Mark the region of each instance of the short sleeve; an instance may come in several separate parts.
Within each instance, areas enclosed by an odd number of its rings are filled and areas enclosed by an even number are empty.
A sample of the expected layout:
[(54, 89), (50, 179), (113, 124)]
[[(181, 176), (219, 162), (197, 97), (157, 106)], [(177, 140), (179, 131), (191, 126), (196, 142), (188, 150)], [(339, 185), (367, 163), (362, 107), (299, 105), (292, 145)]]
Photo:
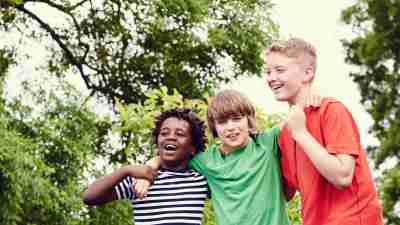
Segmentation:
[(355, 156), (359, 155), (361, 147), (359, 132), (355, 122), (351, 114), (345, 107), (342, 103), (338, 102), (333, 102), (328, 104), (322, 117), (321, 126), (323, 130), (323, 134), (324, 144), (329, 153), (334, 154), (346, 154)]
[(272, 135), (273, 135), (276, 140), (278, 139), (281, 129), (277, 126), (276, 126), (272, 128), (271, 127), (270, 131)]
[(135, 194), (133, 190), (133, 180), (131, 177), (127, 177), (124, 179), (114, 187), (114, 189), (117, 195), (117, 199), (133, 199), (135, 196)]
[(207, 160), (207, 152), (201, 152), (197, 154), (189, 161), (189, 167), (193, 169), (203, 175), (206, 173), (206, 167), (205, 167)]
[(264, 131), (259, 137), (260, 140), (256, 140), (259, 141), (261, 141), (267, 148), (265, 149), (272, 149), (273, 152), (276, 157), (280, 158), (279, 146), (278, 144), (280, 132), (280, 128), (276, 126), (277, 127), (270, 128)]

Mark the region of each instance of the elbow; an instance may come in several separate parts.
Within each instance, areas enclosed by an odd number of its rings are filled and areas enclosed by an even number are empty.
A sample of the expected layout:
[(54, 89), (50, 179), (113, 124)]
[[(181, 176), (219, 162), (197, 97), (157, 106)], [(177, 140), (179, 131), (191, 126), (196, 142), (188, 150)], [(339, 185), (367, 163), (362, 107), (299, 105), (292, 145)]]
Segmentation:
[(93, 206), (96, 205), (94, 201), (92, 199), (88, 198), (83, 198), (84, 205), (85, 204), (89, 206)]
[(93, 206), (97, 205), (96, 199), (90, 195), (86, 190), (83, 194), (82, 199), (84, 203), (85, 204), (89, 206)]

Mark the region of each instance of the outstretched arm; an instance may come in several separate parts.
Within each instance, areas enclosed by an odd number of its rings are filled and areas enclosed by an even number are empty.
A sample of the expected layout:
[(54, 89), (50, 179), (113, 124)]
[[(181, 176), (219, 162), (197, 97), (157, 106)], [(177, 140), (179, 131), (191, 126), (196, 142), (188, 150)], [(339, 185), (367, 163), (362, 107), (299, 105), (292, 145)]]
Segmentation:
[(113, 188), (126, 177), (129, 176), (136, 178), (142, 178), (147, 180), (152, 181), (155, 174), (154, 170), (148, 166), (138, 166), (128, 165), (121, 168), (108, 175), (99, 178), (92, 183), (83, 194), (83, 200), (85, 204), (90, 205), (99, 205), (104, 204), (117, 199), (116, 193)]
[(305, 153), (323, 177), (339, 189), (343, 189), (351, 184), (353, 178), (355, 165), (355, 159), (352, 155), (342, 154), (332, 155), (309, 133), (305, 125), (306, 118), (303, 109), (298, 106), (292, 106), (288, 116), (287, 123), (290, 132), (295, 141), (301, 146)]

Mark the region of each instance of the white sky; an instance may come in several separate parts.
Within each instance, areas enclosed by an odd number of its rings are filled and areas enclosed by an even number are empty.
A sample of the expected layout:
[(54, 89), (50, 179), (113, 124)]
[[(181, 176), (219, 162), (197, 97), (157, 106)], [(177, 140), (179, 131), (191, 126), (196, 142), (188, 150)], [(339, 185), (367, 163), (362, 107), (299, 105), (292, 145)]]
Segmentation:
[[(344, 63), (344, 50), (341, 44), (340, 40), (348, 37), (352, 35), (349, 27), (340, 22), (340, 14), (342, 9), (351, 5), (352, 1), (344, 0), (327, 1), (313, 0), (294, 1), (292, 0), (275, 0), (274, 16), (280, 27), (280, 30), (284, 37), (294, 36), (302, 38), (310, 42), (317, 48), (318, 60), (317, 71), (314, 83), (321, 91), (324, 95), (333, 96), (342, 101), (349, 109), (352, 113), (359, 127), (363, 146), (377, 143), (367, 132), (368, 128), (372, 125), (372, 120), (360, 103), (360, 94), (356, 85), (348, 75), (351, 67)], [(234, 83), (229, 87), (237, 89), (244, 93), (258, 106), (264, 109), (266, 113), (287, 112), (287, 104), (275, 101), (267, 86), (264, 78), (257, 78), (247, 79), (247, 78)]]

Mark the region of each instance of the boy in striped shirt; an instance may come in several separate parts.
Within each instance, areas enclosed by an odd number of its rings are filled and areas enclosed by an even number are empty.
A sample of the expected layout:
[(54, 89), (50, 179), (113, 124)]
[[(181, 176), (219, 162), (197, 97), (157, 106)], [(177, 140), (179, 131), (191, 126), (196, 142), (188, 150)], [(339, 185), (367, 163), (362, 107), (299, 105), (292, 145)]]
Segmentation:
[[(162, 113), (156, 118), (155, 125), (152, 133), (153, 141), (156, 146), (161, 162), (161, 167), (156, 173), (148, 166), (138, 166), (130, 165), (124, 166), (110, 174), (99, 178), (93, 183), (88, 188), (84, 193), (83, 200), (87, 205), (99, 205), (116, 200), (123, 199), (130, 199), (134, 209), (134, 223), (137, 225), (159, 225), (163, 224), (186, 225), (201, 225), (204, 203), (208, 195), (208, 186), (205, 178), (198, 173), (188, 168), (188, 161), (198, 152), (204, 150), (206, 139), (204, 124), (190, 109), (173, 109)], [(154, 182), (144, 199), (139, 199), (132, 188), (137, 178), (143, 178)]]

